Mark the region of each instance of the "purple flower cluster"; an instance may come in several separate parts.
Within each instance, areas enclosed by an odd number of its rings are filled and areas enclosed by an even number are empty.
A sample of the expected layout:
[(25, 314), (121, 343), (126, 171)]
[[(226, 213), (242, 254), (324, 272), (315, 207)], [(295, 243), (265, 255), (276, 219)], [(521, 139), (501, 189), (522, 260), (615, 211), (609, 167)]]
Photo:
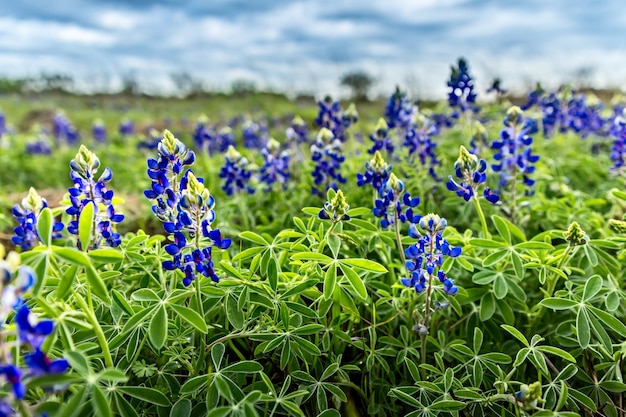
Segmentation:
[(389, 128), (384, 118), (380, 118), (374, 130), (374, 133), (369, 136), (370, 140), (373, 142), (373, 146), (369, 149), (368, 148), (368, 153), (373, 154), (378, 151), (385, 150), (390, 157), (393, 152), (394, 148), (393, 143), (389, 135)]
[(106, 167), (96, 181), (96, 177), (100, 164), (98, 157), (82, 145), (75, 157), (70, 163), (70, 177), (75, 185), (68, 189), (70, 205), (65, 212), (73, 218), (66, 227), (70, 234), (78, 235), (79, 221), (85, 207), (89, 204), (93, 204), (94, 212), (93, 225), (89, 242), (81, 242), (79, 238), (76, 245), (82, 249), (97, 248), (104, 244), (114, 248), (121, 243), (120, 234), (115, 231), (115, 225), (124, 220), (124, 215), (117, 213), (113, 204), (114, 191), (107, 189), (106, 185), (112, 178), (112, 171)]
[(250, 180), (252, 177), (252, 171), (248, 160), (244, 157), (231, 145), (225, 154), (225, 164), (221, 169), (219, 177), (225, 179), (225, 182), (222, 187), (227, 195), (232, 195), (245, 191), (251, 194), (255, 192), (255, 190), (250, 184)]
[(314, 179), (314, 185), (312, 189), (313, 194), (320, 194), (331, 188), (337, 191), (338, 185), (348, 181), (340, 174), (341, 165), (345, 159), (342, 153), (342, 145), (340, 140), (335, 137), (332, 131), (326, 128), (322, 128), (311, 146), (311, 159), (316, 164), (312, 175)]
[(610, 170), (614, 173), (619, 175), (623, 175), (626, 165), (626, 111), (625, 109), (621, 115), (615, 117), (613, 125), (610, 132), (613, 137), (613, 143), (611, 149), (610, 158), (613, 164)]
[(375, 192), (379, 195), (381, 188), (386, 182), (390, 175), (392, 167), (383, 159), (381, 154), (379, 151), (375, 151), (374, 156), (371, 160), (366, 162), (365, 165), (366, 170), (364, 174), (357, 173), (357, 186), (361, 187), (367, 184), (371, 184)]
[(535, 163), (539, 160), (539, 156), (532, 153), (532, 146), (533, 139), (531, 135), (537, 132), (536, 122), (532, 119), (524, 118), (522, 110), (516, 106), (512, 106), (508, 111), (503, 123), (505, 127), (500, 132), (499, 139), (492, 142), (492, 148), (496, 150), (494, 157), (496, 163), (492, 165), (492, 169), (500, 174), (500, 186), (503, 187), (506, 185), (519, 174), (521, 174), (525, 186), (529, 188), (534, 185), (534, 180), (529, 177), (535, 170)]
[(287, 151), (281, 151), (279, 142), (272, 138), (271, 137), (266, 146), (261, 151), (264, 161), (263, 165), (260, 170), (259, 177), (260, 182), (266, 184), (266, 190), (268, 191), (272, 189), (273, 184), (277, 183), (281, 184), (283, 189), (287, 189), (287, 182), (290, 176), (289, 169), (289, 163), (290, 159)]
[(57, 144), (64, 142), (68, 144), (73, 144), (77, 142), (80, 138), (78, 132), (67, 117), (64, 112), (60, 111), (54, 115), (52, 122), (53, 131), (53, 135)]
[[(23, 400), (26, 394), (26, 387), (23, 381), (24, 376), (34, 377), (53, 374), (61, 374), (67, 371), (69, 367), (68, 361), (63, 358), (52, 360), (41, 349), (47, 337), (54, 332), (54, 323), (50, 320), (44, 320), (38, 321), (31, 312), (29, 307), (23, 302), (22, 297), (35, 283), (36, 278), (32, 269), (25, 266), (15, 266), (19, 261), (19, 256), (11, 252), (5, 261), (0, 253), (0, 291), (2, 295), (0, 302), (0, 329), (3, 339), (12, 331), (1, 327), (10, 311), (15, 311), (15, 319), (17, 330), (17, 341), (27, 347), (17, 350), (23, 353), (24, 368), (20, 368), (16, 362), (0, 362), (0, 374), (11, 386), (13, 397), (17, 402)], [(0, 413), (7, 415), (14, 415), (13, 409), (5, 397), (0, 402)], [(10, 357), (9, 352), (3, 351), (0, 356), (5, 360)], [(0, 249), (3, 253), (1, 245)]]
[(102, 120), (98, 119), (93, 122), (92, 129), (92, 133), (93, 137), (96, 142), (102, 143), (106, 142), (107, 138), (107, 133), (106, 128)]
[(297, 146), (309, 142), (308, 134), (308, 130), (306, 122), (300, 116), (294, 117), (286, 131), (286, 136), (289, 142), (294, 144)]
[(118, 130), (121, 137), (125, 138), (134, 134), (134, 125), (132, 121), (128, 118), (124, 118), (120, 123), (119, 125), (119, 129)]
[(354, 105), (352, 103), (346, 110), (342, 110), (339, 102), (333, 100), (330, 96), (326, 96), (323, 100), (319, 100), (317, 103), (319, 109), (318, 114), (315, 120), (316, 124), (321, 128), (325, 128), (331, 131), (333, 135), (333, 137), (341, 142), (348, 140), (346, 130), (358, 120), (358, 114)]
[(211, 225), (215, 218), (214, 207), (216, 201), (205, 186), (203, 178), (196, 178), (192, 171), (188, 169), (182, 173), (184, 167), (192, 165), (196, 155), (166, 129), (163, 139), (158, 146), (158, 159), (148, 159), (148, 175), (152, 181), (151, 189), (144, 191), (144, 195), (155, 203), (151, 209), (163, 223), (164, 230), (172, 236), (173, 243), (166, 244), (165, 251), (174, 258), (161, 263), (166, 270), (181, 270), (184, 274), (183, 284), (188, 287), (199, 274), (218, 282), (219, 278), (213, 269), (212, 250), (213, 246), (226, 250), (231, 244), (231, 239), (222, 239), (219, 229), (213, 229)]
[[(477, 196), (478, 188), (486, 182), (486, 172), (487, 164), (484, 159), (480, 159), (475, 155), (471, 153), (463, 146), (460, 146), (460, 156), (454, 164), (455, 176), (462, 181), (458, 183), (450, 176), (446, 185), (449, 190), (454, 192), (460, 197), (467, 201)], [(494, 204), (499, 201), (499, 196), (488, 187), (484, 188), (483, 195), (490, 203)]]
[(412, 102), (408, 98), (405, 92), (401, 91), (397, 86), (395, 92), (390, 97), (385, 108), (385, 116), (386, 122), (389, 128), (398, 128), (406, 130), (411, 126), (416, 108)]
[(474, 90), (474, 81), (472, 77), (469, 73), (469, 67), (466, 60), (462, 58), (459, 58), (457, 67), (453, 66), (452, 65), (450, 78), (447, 84), (448, 88), (448, 102), (449, 106), (462, 112), (469, 110), (476, 112), (480, 109), (476, 105), (476, 94)]
[(409, 193), (404, 191), (405, 189), (404, 183), (395, 176), (392, 172), (379, 191), (379, 198), (375, 202), (375, 206), (373, 210), (374, 215), (381, 218), (380, 223), (382, 228), (386, 228), (399, 222), (404, 223), (406, 222), (415, 223), (419, 222), (421, 216), (414, 214), (413, 209), (419, 205), (420, 199), (416, 197), (412, 198)]
[(266, 144), (269, 139), (269, 133), (267, 125), (264, 121), (255, 121), (248, 118), (242, 124), (243, 144), (245, 148), (258, 149), (262, 149)]
[(420, 233), (414, 223), (409, 230), (409, 236), (418, 239), (416, 243), (406, 249), (405, 253), (407, 260), (405, 265), (411, 277), (400, 279), (403, 285), (410, 288), (414, 288), (417, 293), (421, 293), (432, 285), (433, 278), (436, 277), (442, 285), (443, 292), (447, 295), (454, 295), (458, 292), (458, 288), (442, 269), (444, 257), (457, 258), (461, 253), (461, 248), (451, 246), (442, 235), (443, 230), (447, 227), (447, 221), (436, 214), (428, 214), (420, 219), (419, 226), (425, 233)]
[[(39, 244), (41, 240), (37, 232), (37, 221), (42, 210), (48, 206), (47, 202), (37, 193), (35, 189), (31, 187), (29, 191), (28, 196), (23, 199), (21, 205), (17, 204), (13, 206), (12, 213), (18, 222), (18, 226), (13, 229), (15, 234), (11, 239), (13, 244), (20, 247), (23, 251), (28, 250)], [(62, 222), (55, 222), (53, 226), (53, 238), (60, 238), (64, 226)]]

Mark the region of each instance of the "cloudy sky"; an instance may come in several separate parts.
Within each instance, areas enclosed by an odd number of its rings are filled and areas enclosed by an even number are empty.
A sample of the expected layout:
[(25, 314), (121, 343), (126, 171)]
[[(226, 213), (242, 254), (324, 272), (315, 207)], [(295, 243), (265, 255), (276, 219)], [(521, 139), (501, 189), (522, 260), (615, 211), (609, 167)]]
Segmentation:
[(465, 55), (480, 86), (484, 86), (495, 76), (502, 77), (504, 86), (520, 88), (540, 79), (550, 87), (561, 81), (572, 81), (581, 69), (591, 69), (591, 79), (598, 85), (624, 86), (626, 82), (626, 9), (621, 0), (584, 1), (578, 0), (520, 0), (515, 2), (500, 0), (189, 0), (51, 0), (21, 0), (0, 2), (0, 75), (10, 76), (33, 75), (44, 71), (74, 74), (85, 88), (100, 88), (113, 83), (125, 74), (134, 74), (147, 88), (167, 90), (172, 88), (170, 73), (184, 70), (202, 79), (212, 88), (226, 89), (235, 79), (251, 79), (259, 85), (290, 91), (339, 93), (338, 77), (349, 70), (365, 69), (378, 79), (377, 92), (387, 92), (397, 83), (420, 95), (439, 96), (444, 94), (450, 63)]

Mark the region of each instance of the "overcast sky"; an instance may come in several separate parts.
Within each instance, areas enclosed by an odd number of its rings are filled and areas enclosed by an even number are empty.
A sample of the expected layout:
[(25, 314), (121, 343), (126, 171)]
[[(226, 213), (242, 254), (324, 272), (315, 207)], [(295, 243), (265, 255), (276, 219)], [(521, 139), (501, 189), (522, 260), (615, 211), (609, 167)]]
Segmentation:
[(304, 90), (318, 94), (338, 93), (338, 77), (348, 70), (365, 69), (378, 79), (377, 92), (390, 91), (396, 83), (423, 95), (443, 97), (450, 64), (465, 55), (480, 86), (484, 86), (495, 76), (501, 77), (505, 86), (520, 88), (540, 79), (549, 86), (574, 79), (574, 74), (582, 68), (593, 69), (593, 81), (599, 85), (626, 86), (626, 8), (622, 0), (579, 1), (575, 0), (313, 0), (307, 1), (285, 0), (136, 0), (132, 1), (100, 0), (3, 0), (0, 4), (0, 75), (34, 75), (43, 71), (68, 73), (77, 76), (85, 87), (98, 88), (132, 71), (149, 89), (172, 89), (169, 73), (184, 70), (204, 79), (210, 87), (226, 89), (234, 79), (254, 79), (257, 84), (290, 91)]

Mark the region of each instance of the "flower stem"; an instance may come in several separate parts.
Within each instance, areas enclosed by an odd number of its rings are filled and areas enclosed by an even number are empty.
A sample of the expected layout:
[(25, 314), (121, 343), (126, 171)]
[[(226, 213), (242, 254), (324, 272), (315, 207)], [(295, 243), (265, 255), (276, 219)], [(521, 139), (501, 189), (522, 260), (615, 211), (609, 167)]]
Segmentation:
[(109, 348), (108, 342), (97, 318), (94, 311), (87, 304), (84, 298), (77, 292), (73, 291), (74, 298), (78, 303), (84, 313), (86, 314), (88, 322), (92, 325), (95, 334), (101, 349), (104, 358), (105, 364), (107, 368), (113, 368), (114, 364), (112, 358)]
[(399, 223), (398, 216), (397, 212), (394, 212), (394, 224), (396, 241), (400, 254), (402, 261), (402, 267), (404, 268), (406, 264), (406, 258), (403, 247), (399, 228)]
[(483, 237), (486, 239), (490, 238), (490, 236), (486, 220), (484, 213), (480, 204), (480, 201), (476, 195), (474, 195), (473, 200), (476, 210), (480, 220), (483, 234)]

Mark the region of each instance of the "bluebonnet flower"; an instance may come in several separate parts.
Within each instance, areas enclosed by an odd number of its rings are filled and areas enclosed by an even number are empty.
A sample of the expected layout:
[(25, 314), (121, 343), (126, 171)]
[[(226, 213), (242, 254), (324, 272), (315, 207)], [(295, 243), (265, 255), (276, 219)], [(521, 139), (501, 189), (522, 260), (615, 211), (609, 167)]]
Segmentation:
[(537, 381), (529, 385), (522, 384), (519, 391), (515, 393), (515, 399), (519, 402), (521, 406), (526, 407), (537, 407), (539, 403), (544, 401), (542, 398), (542, 386), (541, 382)]
[[(515, 178), (521, 173), (524, 185), (527, 187), (527, 192), (530, 192), (529, 188), (534, 185), (534, 181), (530, 176), (535, 170), (535, 163), (539, 160), (539, 156), (532, 154), (532, 134), (537, 132), (537, 127), (534, 120), (524, 118), (522, 110), (516, 106), (512, 106), (507, 112), (504, 122), (504, 128), (500, 131), (499, 139), (492, 142), (492, 148), (496, 150), (494, 158), (497, 162), (492, 165), (492, 169), (500, 174), (500, 186), (503, 187)], [(516, 190), (512, 190), (514, 194)]]
[(385, 109), (385, 116), (386, 122), (389, 128), (394, 129), (392, 128), (408, 129), (412, 123), (416, 107), (408, 98), (405, 92), (401, 91), (399, 87), (396, 87), (396, 89), (387, 102)]
[(564, 131), (565, 122), (561, 107), (562, 105), (560, 100), (556, 93), (553, 92), (543, 98), (538, 102), (542, 111), (542, 128), (544, 137), (548, 138), (553, 136), (554, 132), (558, 130)]
[(472, 136), (470, 140), (471, 153), (479, 155), (482, 153), (482, 149), (489, 146), (488, 134), (484, 126), (478, 121), (474, 122), (473, 132)]
[(312, 175), (314, 179), (314, 185), (312, 189), (312, 194), (321, 194), (330, 188), (334, 189), (338, 189), (338, 185), (347, 182), (346, 178), (342, 176), (340, 172), (341, 166), (345, 159), (342, 153), (342, 148), (341, 141), (335, 137), (331, 130), (323, 127), (319, 132), (314, 142), (311, 146), (311, 158), (316, 164)]
[(100, 162), (97, 156), (82, 145), (75, 157), (70, 163), (70, 177), (74, 183), (74, 187), (68, 188), (70, 205), (65, 212), (73, 217), (67, 227), (69, 233), (78, 235), (78, 229), (79, 219), (84, 208), (87, 204), (92, 203), (94, 207), (94, 225), (89, 242), (76, 241), (80, 249), (98, 248), (103, 244), (116, 248), (121, 242), (121, 237), (115, 230), (115, 225), (124, 220), (124, 215), (117, 213), (113, 204), (114, 191), (107, 189), (106, 185), (112, 178), (112, 171), (106, 167), (96, 181), (96, 175), (100, 166)]
[[(455, 175), (457, 178), (462, 180), (459, 185), (450, 175), (449, 180), (446, 184), (448, 190), (455, 192), (460, 197), (468, 201), (472, 198), (477, 198), (478, 188), (486, 182), (486, 172), (487, 164), (484, 159), (480, 159), (475, 155), (467, 151), (465, 147), (461, 145), (459, 157), (454, 165)], [(490, 203), (494, 204), (499, 201), (499, 196), (492, 191), (488, 186), (484, 188), (483, 195)]]
[(282, 188), (286, 189), (290, 175), (289, 170), (289, 154), (285, 151), (280, 151), (280, 143), (271, 137), (266, 146), (261, 151), (264, 161), (263, 165), (260, 170), (259, 177), (260, 182), (265, 183), (267, 191), (271, 190), (274, 183), (282, 184)]
[(134, 125), (132, 121), (128, 118), (125, 118), (120, 122), (118, 131), (119, 131), (120, 136), (125, 137), (126, 137), (130, 136), (134, 134)]
[(9, 313), (20, 307), (23, 303), (23, 295), (34, 285), (36, 278), (34, 271), (29, 267), (24, 265), (20, 265), (20, 257), (16, 252), (11, 252), (5, 256), (5, 248), (0, 244), (0, 329), (5, 321)]
[(365, 163), (366, 170), (364, 174), (357, 173), (357, 186), (361, 187), (367, 184), (371, 184), (371, 185), (378, 196), (379, 191), (388, 179), (391, 172), (391, 165), (386, 162), (379, 151), (376, 151), (373, 158)]
[(52, 149), (49, 136), (47, 130), (39, 126), (35, 126), (34, 130), (36, 133), (34, 137), (26, 143), (25, 149), (27, 153), (34, 155), (38, 154), (41, 155), (49, 155), (52, 153)]
[[(17, 204), (12, 208), (12, 213), (18, 222), (18, 226), (14, 230), (15, 236), (12, 237), (12, 243), (24, 250), (28, 250), (39, 244), (41, 240), (37, 232), (37, 224), (38, 218), (42, 210), (48, 206), (47, 202), (37, 193), (35, 189), (31, 187), (29, 191), (28, 196), (23, 199), (21, 205)], [(64, 226), (62, 222), (55, 222), (53, 226), (53, 238), (61, 238), (60, 232), (63, 230)]]
[(536, 105), (538, 105), (543, 94), (544, 90), (539, 82), (537, 83), (535, 88), (527, 95), (527, 102), (520, 108), (525, 111), (531, 108)]
[(184, 274), (183, 284), (188, 287), (198, 274), (208, 277), (217, 282), (219, 278), (213, 269), (212, 248), (216, 246), (221, 249), (227, 249), (231, 243), (231, 239), (223, 239), (219, 230), (211, 228), (215, 217), (214, 208), (215, 200), (206, 187), (202, 178), (196, 178), (191, 169), (182, 173), (183, 167), (192, 165), (195, 159), (194, 152), (188, 149), (166, 129), (163, 139), (158, 146), (159, 160), (148, 159), (148, 174), (152, 181), (151, 189), (144, 191), (146, 197), (155, 201), (152, 210), (163, 223), (164, 230), (173, 237), (173, 242), (166, 245), (164, 250), (174, 258), (161, 263), (166, 270), (181, 270)]
[(341, 142), (345, 142), (347, 138), (346, 130), (358, 120), (358, 114), (353, 103), (344, 111), (342, 110), (339, 102), (333, 100), (330, 96), (326, 96), (323, 100), (319, 100), (317, 103), (319, 109), (318, 114), (315, 120), (316, 124), (321, 128), (325, 128), (331, 131), (334, 137)]
[(255, 192), (255, 189), (249, 184), (252, 176), (251, 167), (248, 160), (244, 157), (231, 145), (225, 154), (225, 164), (221, 169), (219, 177), (225, 179), (225, 182), (222, 188), (228, 196), (245, 190), (245, 191), (251, 194)]
[(106, 128), (102, 120), (98, 119), (93, 122), (92, 127), (92, 134), (95, 141), (98, 142), (102, 143), (106, 142), (107, 136)]
[(248, 118), (243, 121), (242, 126), (243, 144), (245, 148), (260, 149), (264, 147), (269, 139), (269, 134), (268, 129), (266, 124)]
[[(429, 296), (433, 286), (433, 279), (436, 277), (442, 285), (443, 292), (447, 295), (454, 295), (458, 292), (458, 288), (442, 269), (444, 257), (457, 258), (461, 253), (461, 248), (451, 246), (441, 234), (447, 226), (447, 221), (439, 216), (431, 213), (421, 218), (418, 225), (425, 234), (420, 233), (414, 223), (409, 230), (409, 235), (419, 240), (405, 250), (406, 260), (406, 268), (410, 274), (410, 278), (402, 278), (401, 281), (404, 286), (415, 289), (418, 294), (428, 289)], [(426, 305), (428, 316), (431, 306)], [(423, 325), (428, 326), (427, 320)]]
[(54, 324), (52, 320), (43, 320), (39, 321), (31, 315), (31, 311), (27, 305), (23, 305), (17, 312), (15, 321), (16, 319), (20, 341), (27, 343), (35, 349), (39, 349), (45, 340), (54, 330)]
[(395, 174), (391, 173), (380, 189), (379, 194), (380, 199), (375, 200), (375, 206), (373, 210), (374, 215), (381, 218), (380, 223), (382, 228), (386, 228), (399, 222), (403, 223), (407, 222), (414, 223), (419, 222), (420, 216), (413, 213), (413, 208), (417, 207), (420, 202), (420, 198), (412, 198), (409, 193), (405, 191), (404, 183), (395, 176)]
[(368, 148), (368, 153), (373, 154), (378, 151), (383, 150), (387, 151), (388, 155), (393, 154), (394, 146), (390, 137), (389, 136), (389, 128), (384, 118), (380, 118), (374, 130), (375, 130), (373, 134), (371, 134), (369, 138), (373, 142), (373, 146), (369, 149)]
[(209, 120), (206, 115), (201, 115), (197, 120), (192, 137), (195, 145), (197, 149), (208, 149), (208, 145), (211, 140), (211, 135), (208, 126)]
[(433, 140), (433, 136), (438, 133), (438, 129), (435, 123), (425, 115), (416, 110), (412, 123), (405, 132), (403, 145), (408, 148), (409, 158), (413, 161), (417, 156), (422, 166), (428, 166), (428, 172), (433, 179), (439, 181), (440, 179), (436, 173), (435, 167), (439, 165), (439, 160), (435, 152), (437, 144)]
[(614, 138), (610, 154), (610, 158), (613, 164), (609, 170), (617, 175), (623, 175), (625, 170), (626, 162), (626, 111), (625, 109), (621, 115), (615, 117), (611, 130), (611, 134)]
[(54, 116), (52, 121), (53, 131), (53, 135), (57, 144), (64, 142), (68, 144), (72, 144), (79, 140), (79, 136), (78, 132), (68, 119), (64, 112), (60, 111), (57, 111)]
[(3, 400), (5, 399), (1, 399), (0, 402), (0, 417), (11, 417), (15, 416), (15, 411), (8, 403)]
[(603, 137), (608, 135), (609, 123), (602, 117), (601, 113), (603, 109), (603, 104), (595, 95), (575, 94), (567, 101), (565, 115), (567, 127), (584, 138), (586, 138), (591, 135)]
[(286, 136), (290, 143), (296, 144), (296, 147), (301, 144), (307, 143), (309, 142), (308, 133), (308, 129), (305, 121), (299, 116), (295, 116), (286, 131)]
[(63, 358), (52, 360), (40, 349), (36, 348), (34, 352), (25, 354), (24, 357), (24, 361), (28, 369), (31, 376), (41, 376), (49, 374), (61, 374), (66, 372), (69, 368), (69, 364), (67, 359)]
[(5, 114), (0, 110), (0, 137), (6, 133), (7, 133), (6, 118)]
[(459, 58), (457, 67), (453, 66), (452, 65), (450, 78), (447, 84), (448, 88), (448, 102), (449, 106), (462, 112), (469, 110), (476, 112), (480, 109), (475, 104), (477, 95), (474, 91), (474, 81), (472, 77), (469, 73), (469, 67), (466, 60), (462, 58)]
[(161, 135), (158, 130), (154, 128), (150, 128), (146, 134), (143, 140), (138, 142), (137, 147), (139, 149), (156, 150), (161, 139)]
[(16, 366), (12, 364), (0, 364), (0, 375), (5, 377), (7, 381), (11, 384), (14, 396), (18, 401), (24, 398), (26, 391), (25, 387), (22, 381), (22, 373), (21, 369)]
[(350, 220), (350, 216), (347, 214), (349, 210), (349, 206), (342, 191), (330, 189), (327, 192), (327, 201), (325, 202), (323, 207), (318, 214), (318, 218), (322, 220), (331, 220), (331, 222), (336, 223), (342, 221), (346, 221)]

